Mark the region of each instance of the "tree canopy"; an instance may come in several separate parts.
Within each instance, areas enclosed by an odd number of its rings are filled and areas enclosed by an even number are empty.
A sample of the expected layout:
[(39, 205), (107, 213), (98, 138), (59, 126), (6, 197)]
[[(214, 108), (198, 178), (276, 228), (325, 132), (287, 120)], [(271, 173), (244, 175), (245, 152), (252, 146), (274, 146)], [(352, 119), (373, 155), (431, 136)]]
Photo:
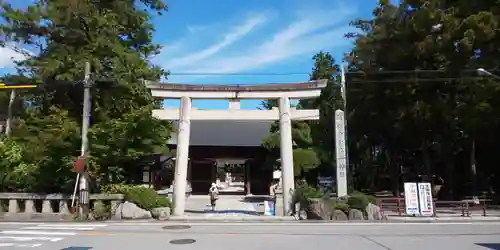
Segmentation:
[[(121, 1), (87, 1), (77, 0), (67, 1), (53, 0), (49, 1), (37, 1), (23, 10), (12, 8), (10, 4), (1, 1), (3, 23), (0, 28), (3, 43), (15, 42), (33, 49), (34, 55), (17, 63), (17, 75), (6, 76), (6, 80), (14, 81), (21, 76), (29, 80), (40, 80), (45, 84), (36, 90), (19, 94), (16, 112), (16, 125), (9, 142), (23, 150), (21, 155), (29, 161), (30, 165), (2, 164), (1, 168), (23, 169), (30, 169), (19, 178), (38, 178), (37, 186), (30, 187), (30, 191), (58, 192), (71, 190), (75, 176), (70, 171), (75, 159), (79, 155), (83, 91), (82, 82), (85, 62), (91, 63), (92, 81), (92, 110), (89, 137), (91, 145), (90, 174), (100, 182), (123, 181), (122, 165), (142, 155), (165, 151), (170, 129), (170, 124), (151, 117), (151, 108), (161, 104), (154, 101), (140, 79), (158, 79), (167, 73), (150, 63), (149, 58), (159, 53), (160, 46), (152, 42), (153, 26), (150, 22), (153, 14), (160, 14), (166, 11), (166, 5), (159, 0)], [(12, 149), (3, 154), (13, 154)], [(19, 162), (14, 156), (10, 161)]]
[[(363, 191), (391, 190), (397, 195), (402, 189), (401, 182), (427, 180), (444, 186), (440, 195), (452, 197), (477, 194), (477, 190), (486, 191), (499, 190), (498, 150), (499, 122), (500, 78), (492, 76), (478, 74), (478, 67), (497, 74), (500, 70), (500, 16), (499, 1), (436, 0), (407, 1), (397, 4), (380, 1), (371, 18), (354, 20), (350, 24), (358, 30), (345, 36), (355, 42), (352, 50), (343, 58), (347, 65), (347, 106), (346, 115), (348, 122), (349, 170), (354, 188)], [(311, 148), (320, 159), (319, 169), (335, 171), (334, 110), (344, 108), (339, 83), (339, 67), (328, 53), (320, 52), (314, 56), (314, 67), (311, 79), (329, 79), (328, 85), (317, 100), (301, 101), (300, 105), (320, 109), (320, 119), (318, 123), (308, 123), (307, 128), (302, 128), (302, 134), (309, 134), (312, 139)]]
[(391, 183), (394, 191), (400, 190), (398, 185), (403, 180), (416, 180), (420, 174), (430, 179), (434, 176), (442, 178), (445, 182), (443, 195), (453, 196), (453, 190), (463, 195), (473, 195), (475, 182), (483, 185), (481, 189), (491, 188), (498, 183), (498, 169), (495, 165), (498, 142), (492, 138), (498, 138), (498, 119), (500, 82), (495, 77), (478, 75), (477, 68), (484, 68), (497, 73), (500, 65), (500, 47), (496, 46), (500, 38), (500, 14), (497, 1), (471, 1), (463, 0), (451, 1), (427, 0), (423, 1), (403, 1), (397, 6), (382, 0), (370, 20), (356, 20), (351, 23), (359, 32), (346, 35), (355, 41), (354, 47), (346, 58), (349, 62), (347, 89), (351, 166), (358, 188), (373, 188), (378, 183)]

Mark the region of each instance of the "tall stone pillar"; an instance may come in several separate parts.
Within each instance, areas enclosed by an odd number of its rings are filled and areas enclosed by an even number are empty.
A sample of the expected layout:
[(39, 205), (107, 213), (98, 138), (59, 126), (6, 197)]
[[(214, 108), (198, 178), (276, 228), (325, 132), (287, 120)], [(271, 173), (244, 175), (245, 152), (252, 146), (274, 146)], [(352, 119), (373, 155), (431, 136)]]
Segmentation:
[(294, 177), (293, 154), (293, 148), (292, 131), (291, 124), (290, 107), (290, 103), (289, 98), (285, 97), (281, 97), (279, 101), (280, 129), (280, 148), (281, 154), (282, 176), (282, 180), (283, 184), (282, 188), (283, 192), (283, 215), (286, 216), (291, 214), (292, 210), (292, 197), (294, 190)]
[(188, 97), (182, 97), (181, 100), (177, 138), (177, 144), (175, 168), (175, 173), (174, 175), (175, 181), (173, 193), (173, 206), (174, 204), (173, 213), (174, 216), (183, 216), (185, 208), (186, 188), (186, 184), (188, 168), (188, 161), (190, 137), (190, 123), (191, 103), (191, 99)]
[(347, 150), (345, 136), (345, 124), (344, 111), (340, 110), (335, 110), (335, 137), (336, 143), (335, 141), (336, 151), (336, 175), (337, 193), (337, 197), (345, 197), (348, 195), (347, 174)]

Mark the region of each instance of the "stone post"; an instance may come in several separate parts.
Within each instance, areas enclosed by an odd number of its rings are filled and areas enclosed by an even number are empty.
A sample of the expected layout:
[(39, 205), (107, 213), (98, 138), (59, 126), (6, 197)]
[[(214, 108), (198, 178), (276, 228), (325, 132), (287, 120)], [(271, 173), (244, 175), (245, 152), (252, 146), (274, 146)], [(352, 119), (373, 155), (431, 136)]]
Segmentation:
[(186, 190), (186, 185), (188, 165), (188, 161), (190, 137), (190, 123), (191, 103), (191, 99), (188, 97), (182, 97), (181, 102), (179, 118), (177, 145), (175, 168), (175, 180), (173, 194), (173, 206), (174, 204), (173, 215), (176, 216), (180, 216), (184, 215), (185, 206)]
[(29, 214), (36, 213), (36, 209), (35, 207), (34, 200), (26, 200), (24, 201), (25, 203), (25, 209), (24, 213)]
[(10, 199), (9, 202), (8, 209), (8, 213), (18, 213), (20, 209), (19, 208), (18, 201), (15, 199)]
[(280, 143), (281, 163), (283, 183), (282, 189), (283, 195), (283, 215), (286, 216), (292, 214), (292, 207), (294, 188), (294, 177), (293, 154), (293, 145), (291, 125), (290, 107), (290, 103), (289, 98), (285, 97), (281, 97), (279, 101), (279, 105)]

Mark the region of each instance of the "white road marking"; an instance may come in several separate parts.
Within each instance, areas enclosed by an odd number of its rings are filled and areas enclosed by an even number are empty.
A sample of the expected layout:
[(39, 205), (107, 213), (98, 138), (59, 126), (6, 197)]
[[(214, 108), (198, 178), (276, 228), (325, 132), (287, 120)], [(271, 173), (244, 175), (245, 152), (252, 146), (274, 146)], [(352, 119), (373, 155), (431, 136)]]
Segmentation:
[(40, 246), (43, 244), (24, 244), (8, 243), (0, 243), (0, 247), (20, 247), (35, 248)]
[[(38, 223), (12, 222), (5, 223), (0, 222), (0, 225), (17, 225), (26, 226), (16, 230), (0, 230), (0, 248), (5, 247), (9, 249), (14, 248), (34, 248), (42, 246), (42, 242), (55, 242), (63, 240), (65, 238), (59, 237), (43, 237), (46, 236), (72, 236), (77, 235), (77, 231), (90, 231), (107, 226), (107, 224), (85, 223)], [(35, 243), (27, 243), (31, 241)], [(19, 235), (21, 236), (14, 236)]]
[(36, 227), (25, 227), (21, 229), (32, 230), (69, 230), (86, 231), (90, 231), (96, 229), (92, 227), (50, 227), (42, 226), (38, 226)]
[(39, 223), (38, 226), (49, 227), (105, 227), (108, 225), (106, 224), (102, 224), (84, 223)]
[(0, 241), (10, 240), (13, 241), (33, 241), (31, 240), (46, 241), (56, 242), (62, 240), (63, 240), (63, 238), (59, 238), (43, 237), (31, 237), (13, 236), (0, 236)]
[(109, 224), (88, 223), (43, 223), (25, 222), (0, 222), (0, 226), (5, 225), (16, 225), (33, 226), (40, 225), (47, 226), (51, 226), (55, 227), (60, 226), (74, 226), (79, 227), (77, 226), (84, 227), (105, 227)]
[(37, 223), (23, 222), (0, 222), (0, 225), (37, 225), (41, 223)]
[(68, 235), (72, 236), (77, 234), (74, 232), (56, 232), (38, 231), (29, 231), (7, 230), (5, 231), (0, 231), (0, 234), (5, 234), (24, 235)]

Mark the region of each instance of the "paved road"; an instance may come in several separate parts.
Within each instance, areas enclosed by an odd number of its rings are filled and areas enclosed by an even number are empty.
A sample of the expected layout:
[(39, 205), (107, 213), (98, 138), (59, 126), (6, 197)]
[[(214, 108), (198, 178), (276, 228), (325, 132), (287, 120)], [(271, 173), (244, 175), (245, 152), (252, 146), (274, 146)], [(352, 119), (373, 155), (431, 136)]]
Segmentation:
[(154, 222), (150, 223), (118, 223), (0, 223), (0, 249), (12, 250), (27, 248), (33, 248), (41, 250), (108, 250), (129, 249), (133, 250), (180, 249), (190, 250), (194, 249), (211, 250), (267, 250), (271, 249), (302, 250), (306, 249), (365, 250), (430, 250), (435, 249), (452, 250), (483, 250), (500, 249), (500, 223), (428, 223), (388, 223), (380, 224), (368, 223), (346, 224), (306, 223), (214, 223), (210, 224), (204, 223), (190, 224), (190, 228), (162, 229), (167, 225), (182, 225), (180, 224)]

